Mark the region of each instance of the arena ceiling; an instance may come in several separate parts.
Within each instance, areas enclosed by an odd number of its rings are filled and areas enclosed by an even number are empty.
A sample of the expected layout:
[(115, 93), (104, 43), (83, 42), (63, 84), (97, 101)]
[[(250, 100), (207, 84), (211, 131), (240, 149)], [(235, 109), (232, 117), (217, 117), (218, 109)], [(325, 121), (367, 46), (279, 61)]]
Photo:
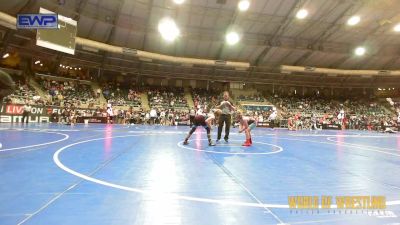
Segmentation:
[[(242, 13), (237, 8), (238, 0), (186, 0), (182, 5), (177, 5), (171, 0), (43, 0), (39, 1), (17, 0), (0, 2), (0, 10), (14, 16), (18, 13), (38, 12), (40, 6), (78, 20), (78, 36), (97, 41), (119, 46), (176, 56), (250, 62), (252, 67), (248, 71), (227, 70), (219, 68), (193, 66), (188, 68), (160, 62), (145, 62), (118, 54), (87, 51), (81, 48), (77, 49), (76, 57), (63, 54), (53, 54), (57, 64), (63, 60), (74, 60), (78, 58), (88, 65), (107, 67), (126, 72), (143, 71), (157, 71), (161, 74), (191, 74), (198, 78), (215, 79), (220, 76), (235, 80), (277, 80), (278, 74), (283, 83), (287, 80), (295, 83), (297, 78), (299, 83), (305, 82), (300, 75), (294, 79), (279, 73), (279, 65), (291, 65), (349, 69), (400, 70), (400, 32), (394, 32), (393, 27), (400, 22), (400, 0), (250, 0), (250, 8)], [(181, 31), (181, 36), (171, 44), (162, 39), (157, 29), (159, 21), (166, 16), (174, 19)], [(22, 31), (11, 31), (3, 28), (3, 47), (7, 45), (23, 45), (25, 50), (34, 48), (29, 40), (35, 36)], [(225, 33), (230, 30), (236, 30), (240, 35), (242, 40), (236, 45), (230, 46), (225, 43)], [(360, 15), (361, 21), (355, 26), (347, 26), (346, 21), (353, 15)], [(357, 46), (364, 46), (368, 50), (364, 56), (356, 56), (352, 53)], [(299, 9), (308, 9), (309, 16), (302, 20), (295, 18)], [(366, 77), (357, 80), (372, 84), (382, 78), (363, 79)], [(325, 77), (313, 76), (309, 82), (320, 83)], [(348, 78), (344, 79), (340, 78), (335, 80), (343, 85), (343, 81), (349, 82)]]

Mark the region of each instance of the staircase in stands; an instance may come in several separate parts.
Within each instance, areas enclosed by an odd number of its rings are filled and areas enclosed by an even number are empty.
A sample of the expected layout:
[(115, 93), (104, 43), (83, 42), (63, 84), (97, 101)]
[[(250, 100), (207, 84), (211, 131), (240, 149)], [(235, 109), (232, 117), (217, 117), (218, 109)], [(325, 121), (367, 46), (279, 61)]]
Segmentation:
[(193, 97), (192, 95), (189, 88), (185, 87), (187, 88), (184, 88), (184, 97), (186, 98), (189, 109), (195, 108), (194, 107)]

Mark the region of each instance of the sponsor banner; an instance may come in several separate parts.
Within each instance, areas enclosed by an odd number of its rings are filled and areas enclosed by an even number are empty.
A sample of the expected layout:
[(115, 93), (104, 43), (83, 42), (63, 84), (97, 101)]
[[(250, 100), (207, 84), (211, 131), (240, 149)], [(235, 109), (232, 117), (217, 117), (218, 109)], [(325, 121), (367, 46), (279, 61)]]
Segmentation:
[[(65, 109), (60, 107), (52, 106), (41, 106), (31, 105), (31, 111), (30, 115), (28, 119), (29, 122), (37, 122), (41, 123), (52, 122), (57, 118), (63, 113)], [(18, 104), (0, 104), (0, 123), (17, 123), (22, 121), (23, 109), (24, 105)], [(92, 115), (95, 110), (93, 109), (84, 109), (80, 108), (75, 110), (79, 115), (89, 110)]]
[(340, 130), (342, 129), (341, 125), (337, 124), (322, 124), (322, 128), (325, 129), (336, 130)]
[(258, 122), (257, 125), (259, 127), (270, 127), (270, 122)]
[(77, 119), (77, 123), (84, 123), (86, 119), (88, 122), (89, 123), (107, 123), (107, 117), (78, 117)]
[(58, 15), (53, 13), (51, 14), (18, 14), (17, 17), (17, 29), (58, 29)]

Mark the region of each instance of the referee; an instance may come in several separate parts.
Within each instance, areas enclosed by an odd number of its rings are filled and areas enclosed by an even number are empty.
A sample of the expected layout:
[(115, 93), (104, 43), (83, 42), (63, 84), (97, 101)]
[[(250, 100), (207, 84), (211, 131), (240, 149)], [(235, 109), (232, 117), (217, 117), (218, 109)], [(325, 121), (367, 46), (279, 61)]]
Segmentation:
[(26, 123), (28, 123), (30, 114), (32, 109), (32, 108), (29, 103), (28, 101), (23, 107), (22, 123), (24, 123), (25, 122), (25, 118), (26, 119)]
[(232, 102), (229, 101), (229, 92), (225, 91), (223, 95), (224, 102), (223, 100), (220, 105), (215, 108), (221, 109), (222, 112), (219, 118), (217, 143), (221, 138), (222, 130), (225, 122), (225, 134), (224, 139), (227, 143), (229, 138), (229, 134), (231, 123), (231, 115), (232, 111), (236, 110), (236, 107), (234, 107)]

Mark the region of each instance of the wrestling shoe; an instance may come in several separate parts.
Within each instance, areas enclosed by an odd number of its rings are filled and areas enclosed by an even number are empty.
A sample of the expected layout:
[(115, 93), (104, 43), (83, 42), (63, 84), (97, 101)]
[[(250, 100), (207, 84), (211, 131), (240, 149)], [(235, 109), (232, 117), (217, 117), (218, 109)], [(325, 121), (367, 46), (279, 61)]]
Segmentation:
[(210, 143), (209, 141), (209, 146), (216, 146), (216, 144), (211, 141)]
[(228, 143), (228, 138), (224, 138), (225, 142)]
[(247, 140), (241, 145), (247, 147), (251, 146), (251, 144), (249, 140)]
[(183, 143), (183, 145), (188, 145), (189, 144), (188, 140), (185, 140)]

